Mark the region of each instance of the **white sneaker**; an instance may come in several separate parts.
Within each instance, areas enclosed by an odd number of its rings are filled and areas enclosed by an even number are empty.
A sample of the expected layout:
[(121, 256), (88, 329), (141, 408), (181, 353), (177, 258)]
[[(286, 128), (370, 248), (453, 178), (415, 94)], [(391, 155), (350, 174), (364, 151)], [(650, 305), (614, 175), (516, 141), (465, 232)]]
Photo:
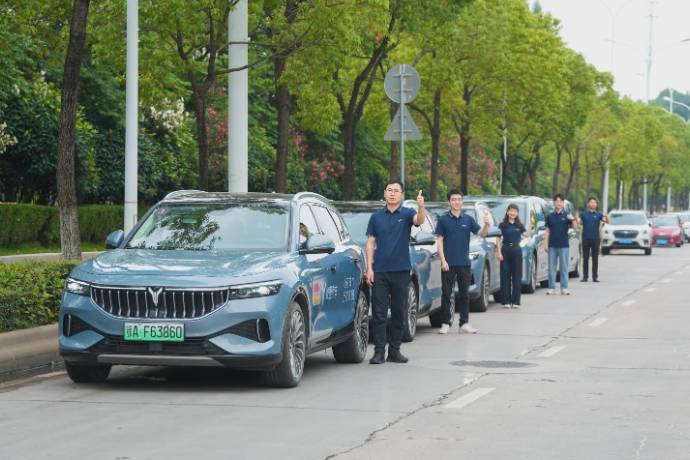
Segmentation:
[(509, 309), (512, 307), (508, 304), (504, 304), (501, 306), (505, 309)]
[(548, 291), (547, 289), (546, 295), (555, 295), (556, 293), (554, 289), (549, 289)]
[(518, 309), (520, 305), (516, 304), (514, 304), (510, 306), (513, 307), (511, 308)]
[(469, 323), (464, 323), (460, 328), (460, 332), (468, 333), (469, 334), (475, 334), (479, 331), (478, 330), (472, 327)]
[(438, 331), (439, 334), (446, 334), (449, 332), (450, 326), (451, 325), (447, 324), (444, 323)]
[(570, 295), (570, 291), (567, 289), (562, 289), (561, 292), (562, 295)]

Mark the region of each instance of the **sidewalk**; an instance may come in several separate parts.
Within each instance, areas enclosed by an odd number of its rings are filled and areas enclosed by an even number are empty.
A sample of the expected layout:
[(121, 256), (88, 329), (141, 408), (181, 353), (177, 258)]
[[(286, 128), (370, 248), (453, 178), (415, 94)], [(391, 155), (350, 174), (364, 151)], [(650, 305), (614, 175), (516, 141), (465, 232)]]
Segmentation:
[(62, 360), (58, 352), (58, 323), (50, 325), (2, 333), (0, 333), (0, 381), (11, 378), (15, 375), (46, 368), (52, 369), (61, 364)]

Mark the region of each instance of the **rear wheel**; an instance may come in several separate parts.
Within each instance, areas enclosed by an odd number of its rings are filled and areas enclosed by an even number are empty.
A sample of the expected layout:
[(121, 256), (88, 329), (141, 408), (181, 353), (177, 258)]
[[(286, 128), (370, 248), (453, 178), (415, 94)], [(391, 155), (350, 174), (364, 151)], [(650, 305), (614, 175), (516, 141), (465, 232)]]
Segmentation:
[(534, 256), (532, 263), (531, 275), (528, 284), (523, 286), (522, 291), (525, 293), (531, 294), (535, 292), (537, 288), (537, 263), (536, 256)]
[(484, 266), (481, 279), (479, 285), (480, 291), (479, 296), (470, 302), (471, 311), (476, 312), (486, 312), (489, 302), (489, 272), (488, 267)]
[(78, 383), (101, 383), (106, 380), (111, 370), (111, 365), (77, 365), (69, 362), (65, 362), (65, 367), (68, 375), (73, 382)]
[(676, 246), (678, 248), (680, 248), (682, 245), (682, 243), (677, 243)]
[(365, 294), (360, 291), (355, 310), (354, 325), (354, 333), (348, 340), (333, 347), (333, 352), (335, 360), (340, 363), (359, 363), (364, 360), (366, 353), (369, 335), (368, 303)]
[(407, 313), (404, 319), (402, 342), (409, 342), (413, 341), (416, 334), (417, 325), (418, 301), (417, 291), (414, 282), (410, 281), (408, 288), (408, 304)]
[(275, 387), (296, 387), (302, 378), (306, 356), (306, 330), (304, 316), (298, 303), (293, 302), (288, 309), (283, 329), (282, 352), (283, 357), (281, 362), (272, 370), (265, 373), (265, 378), (267, 385)]

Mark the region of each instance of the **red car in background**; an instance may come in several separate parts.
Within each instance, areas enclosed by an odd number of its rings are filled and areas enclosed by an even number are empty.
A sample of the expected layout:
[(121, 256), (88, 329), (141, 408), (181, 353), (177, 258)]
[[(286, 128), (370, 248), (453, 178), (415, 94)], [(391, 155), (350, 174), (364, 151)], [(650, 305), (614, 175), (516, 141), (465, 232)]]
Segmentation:
[(677, 247), (681, 247), (684, 242), (684, 238), (682, 224), (680, 218), (676, 215), (667, 214), (655, 217), (651, 219), (652, 229), (653, 245), (660, 246), (669, 246), (674, 245)]

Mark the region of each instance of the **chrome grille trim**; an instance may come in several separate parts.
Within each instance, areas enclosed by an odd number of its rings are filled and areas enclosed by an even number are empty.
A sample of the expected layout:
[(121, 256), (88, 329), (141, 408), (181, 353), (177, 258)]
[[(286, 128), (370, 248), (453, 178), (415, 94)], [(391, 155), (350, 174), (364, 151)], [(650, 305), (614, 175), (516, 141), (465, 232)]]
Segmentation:
[[(228, 287), (210, 288), (177, 288), (108, 286), (92, 285), (90, 297), (93, 302), (106, 313), (112, 316), (122, 318), (161, 319), (194, 319), (203, 317), (215, 311), (225, 305), (229, 299), (230, 292)], [(158, 306), (154, 303), (152, 290), (164, 289), (158, 294)]]

